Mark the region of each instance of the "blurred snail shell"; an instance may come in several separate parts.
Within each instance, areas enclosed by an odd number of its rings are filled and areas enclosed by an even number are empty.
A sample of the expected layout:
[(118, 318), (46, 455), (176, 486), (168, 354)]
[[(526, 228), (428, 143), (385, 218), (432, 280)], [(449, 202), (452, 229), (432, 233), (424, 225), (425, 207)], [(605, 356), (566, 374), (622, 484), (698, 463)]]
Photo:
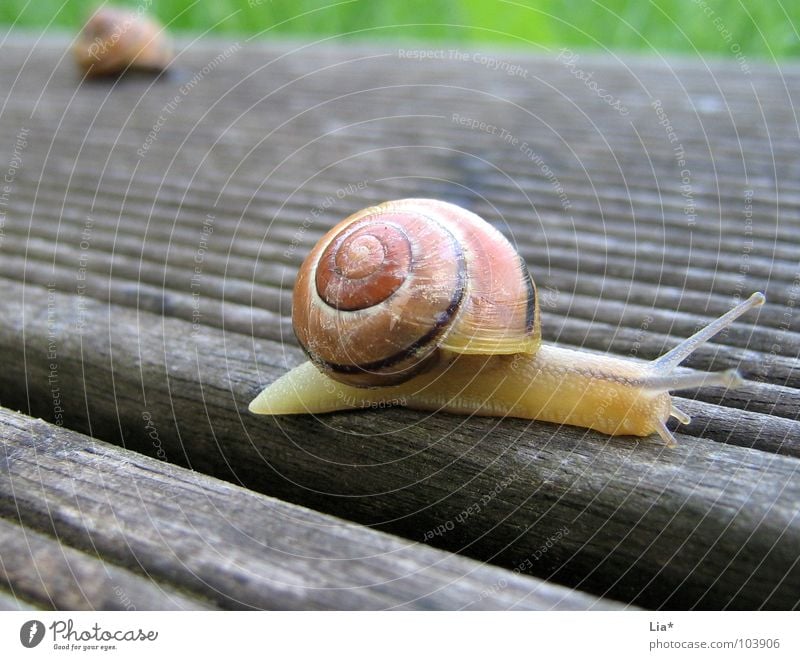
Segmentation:
[(73, 51), (78, 66), (90, 76), (114, 75), (129, 68), (158, 71), (167, 68), (172, 58), (172, 51), (162, 26), (155, 20), (139, 12), (111, 7), (104, 7), (97, 10), (89, 19), (74, 44)]
[(271, 415), (331, 412), (335, 410), (402, 405), (416, 409), (474, 415), (509, 416), (587, 427), (611, 435), (659, 435), (669, 446), (676, 442), (666, 423), (671, 416), (686, 424), (690, 417), (673, 405), (669, 391), (709, 385), (737, 386), (742, 380), (735, 370), (711, 373), (675, 372), (678, 365), (700, 346), (746, 312), (764, 303), (764, 294), (756, 293), (656, 360), (647, 363), (542, 344), (537, 293), (523, 259), (497, 230), (473, 213), (449, 203), (426, 199), (403, 199), (364, 209), (338, 224), (320, 240), (301, 266), (293, 295), (293, 324), (298, 340), (310, 359), (265, 388), (250, 404), (251, 412)]
[(365, 209), (336, 226), (320, 241), (301, 266), (293, 297), (293, 325), (297, 338), (314, 363), (336, 381), (359, 386), (383, 386), (404, 382), (433, 365), (443, 350), (463, 354), (509, 354), (534, 352), (541, 339), (535, 288), (523, 260), (503, 235), (475, 215), (454, 205), (434, 200), (406, 199)]

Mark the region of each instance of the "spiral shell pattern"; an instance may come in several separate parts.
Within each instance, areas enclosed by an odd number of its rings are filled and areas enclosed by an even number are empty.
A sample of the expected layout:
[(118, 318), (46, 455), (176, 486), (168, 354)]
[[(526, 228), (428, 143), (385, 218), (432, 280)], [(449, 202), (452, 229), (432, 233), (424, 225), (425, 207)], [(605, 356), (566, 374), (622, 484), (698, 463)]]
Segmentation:
[(536, 351), (540, 338), (535, 288), (521, 257), (501, 234), (474, 214), (454, 205), (434, 200), (405, 199), (368, 208), (347, 218), (324, 236), (302, 264), (293, 296), (293, 326), (299, 341), (313, 362), (333, 379), (360, 387), (383, 386), (405, 382), (440, 358), (443, 350), (455, 353), (511, 353)]

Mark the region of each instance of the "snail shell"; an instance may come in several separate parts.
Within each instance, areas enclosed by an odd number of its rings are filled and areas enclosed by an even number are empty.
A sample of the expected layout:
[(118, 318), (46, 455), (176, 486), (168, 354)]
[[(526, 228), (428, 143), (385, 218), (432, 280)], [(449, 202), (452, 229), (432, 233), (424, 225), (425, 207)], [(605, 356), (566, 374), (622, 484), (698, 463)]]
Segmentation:
[(523, 259), (501, 233), (473, 213), (449, 203), (426, 199), (403, 199), (367, 208), (345, 219), (324, 236), (302, 264), (293, 295), (293, 324), (298, 340), (316, 366), (336, 381), (359, 387), (378, 387), (405, 382), (452, 354), (498, 355), (536, 352), (541, 340), (538, 303), (535, 287)]
[(162, 27), (157, 21), (138, 12), (110, 7), (104, 7), (97, 10), (88, 21), (77, 38), (73, 51), (78, 66), (89, 75), (96, 76), (117, 74), (129, 68), (152, 70), (161, 70), (167, 67), (172, 58), (172, 51)]

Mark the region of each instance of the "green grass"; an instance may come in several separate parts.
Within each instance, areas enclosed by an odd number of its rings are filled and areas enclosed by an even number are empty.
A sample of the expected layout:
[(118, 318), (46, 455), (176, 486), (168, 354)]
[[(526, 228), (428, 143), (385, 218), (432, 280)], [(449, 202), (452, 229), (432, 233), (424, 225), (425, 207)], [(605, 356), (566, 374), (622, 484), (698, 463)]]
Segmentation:
[[(209, 30), (218, 35), (260, 35), (264, 38), (337, 36), (342, 39), (379, 40), (458, 44), (494, 44), (524, 48), (559, 48), (693, 54), (697, 53), (734, 57), (738, 51), (746, 57), (769, 59), (800, 56), (800, 3), (795, 0), (461, 0), (346, 0), (338, 2), (315, 0), (249, 0), (218, 0), (119, 0), (114, 4), (132, 5), (152, 3), (152, 11), (174, 31), (204, 32)], [(38, 31), (46, 28), (76, 30), (97, 2), (73, 0), (0, 0), (0, 22)]]

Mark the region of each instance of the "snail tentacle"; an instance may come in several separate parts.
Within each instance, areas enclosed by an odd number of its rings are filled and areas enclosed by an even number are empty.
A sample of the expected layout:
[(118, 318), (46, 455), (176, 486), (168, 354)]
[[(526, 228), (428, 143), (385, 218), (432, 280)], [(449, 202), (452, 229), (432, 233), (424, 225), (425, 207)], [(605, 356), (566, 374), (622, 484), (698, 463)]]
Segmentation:
[(745, 300), (741, 302), (726, 313), (713, 321), (702, 329), (691, 336), (683, 340), (674, 348), (652, 362), (653, 367), (665, 372), (669, 371), (680, 364), (700, 346), (729, 326), (738, 318), (748, 311), (764, 304), (767, 298), (760, 292), (755, 292)]
[(674, 401), (671, 405), (670, 416), (676, 418), (680, 423), (685, 425), (691, 423), (691, 417), (687, 413), (676, 406), (675, 406)]
[(670, 373), (663, 375), (657, 373), (646, 376), (639, 382), (642, 389), (657, 392), (669, 392), (708, 386), (738, 387), (744, 382), (737, 369), (729, 369), (718, 372), (704, 372)]
[(657, 433), (663, 441), (666, 447), (673, 447), (677, 446), (677, 441), (673, 433), (669, 430), (664, 421), (660, 420), (656, 421), (655, 429)]

